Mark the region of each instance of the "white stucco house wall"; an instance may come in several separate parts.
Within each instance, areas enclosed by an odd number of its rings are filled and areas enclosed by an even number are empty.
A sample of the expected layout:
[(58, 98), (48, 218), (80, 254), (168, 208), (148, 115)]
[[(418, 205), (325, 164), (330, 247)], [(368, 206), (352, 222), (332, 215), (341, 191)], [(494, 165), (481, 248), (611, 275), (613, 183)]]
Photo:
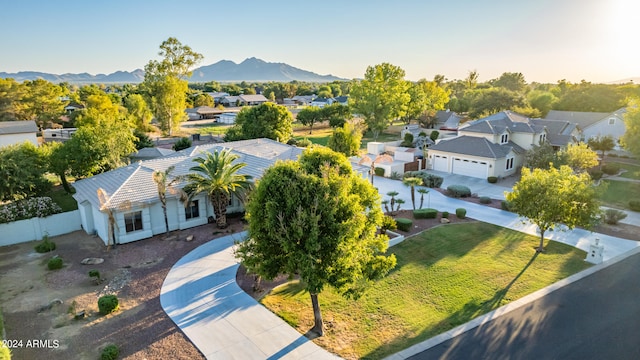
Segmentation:
[(38, 128), (34, 120), (29, 120), (27, 121), (6, 121), (0, 122), (0, 147), (17, 144), (20, 144), (26, 141), (30, 142), (37, 146), (38, 146), (38, 141), (37, 136)]
[[(278, 160), (296, 160), (302, 149), (267, 139), (253, 139), (226, 143), (195, 146), (161, 158), (139, 162), (75, 182), (74, 186), (76, 190), (74, 197), (78, 203), (82, 226), (87, 233), (98, 235), (105, 244), (109, 244), (109, 211), (115, 219), (114, 234), (116, 244), (122, 244), (151, 237), (166, 232), (163, 211), (152, 175), (155, 170), (164, 171), (171, 166), (175, 167), (172, 176), (186, 175), (194, 164), (193, 159), (205, 153), (230, 149), (232, 153), (241, 156), (236, 161), (248, 164), (239, 173), (252, 176), (254, 180), (260, 178), (264, 171)], [(204, 194), (198, 195), (186, 208), (177, 194), (167, 193), (167, 211), (169, 230), (185, 229), (207, 223), (209, 218), (215, 216), (209, 199)], [(230, 213), (243, 211), (243, 206), (239, 200), (233, 197), (226, 211)], [(101, 202), (97, 191), (103, 191), (106, 195), (106, 202)], [(184, 182), (176, 186), (180, 188), (186, 186)]]

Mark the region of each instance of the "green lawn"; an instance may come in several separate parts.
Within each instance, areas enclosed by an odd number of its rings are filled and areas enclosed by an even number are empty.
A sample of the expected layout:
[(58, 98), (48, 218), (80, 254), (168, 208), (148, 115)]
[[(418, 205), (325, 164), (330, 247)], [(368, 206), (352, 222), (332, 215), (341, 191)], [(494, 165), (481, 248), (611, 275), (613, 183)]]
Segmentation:
[[(538, 238), (485, 223), (465, 223), (437, 227), (407, 240), (390, 249), (398, 258), (398, 265), (388, 276), (378, 282), (358, 300), (346, 300), (329, 288), (319, 295), (326, 330), (325, 336), (314, 341), (325, 348), (345, 358), (368, 358), (379, 359), (432, 337), (589, 267), (584, 252), (560, 243), (550, 242), (545, 253), (537, 255), (534, 251)], [(309, 295), (295, 282), (277, 288), (260, 301), (303, 334), (312, 327), (313, 316)]]
[(640, 180), (640, 166), (631, 164), (616, 162), (620, 167), (621, 168), (626, 170), (628, 171), (623, 172), (621, 176), (622, 177), (632, 179)]
[(607, 185), (606, 190), (602, 192), (600, 198), (604, 205), (617, 208), (629, 209), (629, 200), (640, 200), (640, 183), (624, 181), (608, 180), (603, 180)]
[(220, 135), (224, 135), (226, 132), (232, 125), (222, 124), (220, 125), (216, 125), (212, 126), (210, 125), (203, 127), (194, 127), (195, 129), (195, 133), (206, 135), (207, 134)]
[(49, 193), (45, 195), (51, 197), (53, 201), (59, 205), (63, 210), (63, 212), (72, 211), (78, 209), (78, 205), (76, 201), (71, 194), (67, 194), (61, 186), (59, 187), (54, 187)]

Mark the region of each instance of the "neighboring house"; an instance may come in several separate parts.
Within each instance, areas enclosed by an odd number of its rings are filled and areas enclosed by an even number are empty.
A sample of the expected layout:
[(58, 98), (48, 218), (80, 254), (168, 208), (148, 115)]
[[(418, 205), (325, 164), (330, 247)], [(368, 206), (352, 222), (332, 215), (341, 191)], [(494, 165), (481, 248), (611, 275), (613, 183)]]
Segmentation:
[(199, 106), (199, 107), (187, 109), (185, 110), (190, 120), (213, 119), (217, 115), (223, 112), (222, 110), (207, 106)]
[(227, 112), (219, 115), (217, 122), (219, 123), (226, 124), (235, 124), (237, 115), (239, 115), (235, 112)]
[(0, 147), (16, 144), (20, 144), (26, 141), (29, 141), (38, 147), (38, 141), (37, 136), (38, 128), (34, 120), (28, 120), (26, 121), (8, 121), (0, 122)]
[[(83, 229), (88, 233), (95, 233), (108, 245), (109, 217), (105, 209), (110, 209), (115, 219), (114, 231), (116, 242), (121, 244), (143, 239), (165, 232), (165, 225), (162, 206), (159, 199), (156, 185), (152, 178), (153, 171), (165, 171), (169, 166), (174, 166), (173, 176), (186, 175), (195, 164), (192, 160), (205, 152), (227, 149), (240, 156), (237, 162), (247, 163), (245, 167), (240, 170), (240, 174), (251, 175), (255, 181), (260, 178), (265, 170), (279, 160), (297, 159), (302, 150), (298, 148), (267, 139), (253, 139), (226, 143), (195, 146), (158, 159), (142, 161), (88, 178), (76, 181), (74, 185), (76, 192), (73, 196), (77, 201)], [(205, 224), (215, 216), (209, 199), (203, 194), (197, 195), (187, 207), (179, 200), (179, 196), (167, 191), (167, 212), (170, 230), (184, 229)], [(242, 211), (243, 207), (238, 198), (232, 198), (228, 208), (229, 213)], [(102, 189), (107, 194), (106, 203), (102, 203), (98, 196), (98, 189)], [(183, 188), (187, 182), (182, 182), (176, 188)]]
[(433, 170), (479, 178), (485, 178), (490, 176), (505, 177), (517, 173), (524, 162), (525, 151), (547, 140), (557, 147), (563, 147), (576, 140), (575, 124), (564, 122), (559, 126), (547, 124), (545, 120), (533, 120), (510, 111), (504, 111), (493, 115), (467, 123), (458, 129), (458, 136), (452, 139), (439, 141), (436, 145), (431, 146), (428, 151), (430, 165)]
[(586, 112), (564, 111), (550, 110), (544, 120), (555, 121), (566, 121), (572, 123), (576, 123), (581, 133), (581, 140), (586, 142), (591, 138), (602, 136), (611, 136), (618, 142), (624, 133), (626, 129), (623, 118), (624, 112), (625, 114), (627, 109), (623, 108), (611, 113), (595, 112)]
[(77, 130), (77, 128), (59, 128), (57, 129), (46, 129), (42, 131), (43, 141), (46, 142), (50, 142), (54, 141), (59, 142), (63, 142), (68, 141), (71, 137)]
[(213, 98), (215, 105), (220, 104), (221, 101), (224, 97), (229, 96), (230, 96), (230, 94), (225, 92), (207, 92), (206, 94)]
[(146, 148), (143, 148), (130, 155), (131, 160), (134, 161), (147, 160), (159, 158), (175, 153), (175, 151), (171, 149), (167, 149), (155, 147), (150, 147)]
[(334, 98), (335, 102), (336, 102), (342, 105), (348, 105), (348, 101), (349, 97), (347, 96), (339, 96)]
[(320, 108), (331, 105), (337, 101), (333, 98), (328, 98), (318, 97), (314, 99), (313, 99), (311, 103), (309, 104), (312, 106), (316, 106)]
[(225, 96), (220, 102), (223, 106), (228, 107), (235, 107), (239, 105), (240, 104), (240, 100), (239, 96)]
[(75, 111), (82, 110), (86, 109), (85, 108), (85, 106), (81, 104), (72, 102), (70, 103), (64, 107), (64, 111), (69, 114)]
[(289, 99), (290, 98), (285, 98), (284, 101), (285, 103), (290, 102), (296, 103), (296, 104), (304, 106), (310, 105), (312, 102), (316, 97), (315, 95), (297, 95), (293, 97)]
[(259, 105), (265, 103), (269, 101), (264, 95), (260, 94), (255, 94), (257, 95), (241, 95), (238, 97), (241, 105), (244, 106), (250, 106)]
[(459, 127), (460, 123), (464, 118), (455, 112), (448, 110), (440, 110), (442, 111), (437, 111), (435, 116), (437, 123), (434, 128), (441, 130), (457, 131)]

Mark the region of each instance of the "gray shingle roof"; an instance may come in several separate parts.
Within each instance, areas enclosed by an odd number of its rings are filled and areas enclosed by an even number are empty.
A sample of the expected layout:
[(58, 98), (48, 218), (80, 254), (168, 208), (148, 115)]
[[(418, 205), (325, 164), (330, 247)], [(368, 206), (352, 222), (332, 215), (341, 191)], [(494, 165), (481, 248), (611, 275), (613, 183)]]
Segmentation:
[(538, 133), (542, 131), (542, 128), (536, 126), (529, 121), (530, 119), (524, 116), (508, 111), (502, 111), (490, 116), (467, 123), (468, 125), (458, 129), (461, 131), (473, 132), (491, 134), (500, 134), (507, 130), (511, 132)]
[(551, 110), (545, 117), (546, 120), (553, 120), (566, 121), (574, 123), (577, 123), (580, 128), (584, 129), (608, 117), (614, 115), (621, 116), (627, 110), (623, 108), (616, 111), (612, 113), (598, 112), (588, 112), (566, 111)]
[(34, 133), (38, 132), (38, 128), (34, 120), (28, 120), (26, 121), (6, 121), (0, 122), (0, 135), (16, 134), (21, 133)]
[[(127, 204), (149, 204), (159, 200), (156, 186), (152, 179), (152, 173), (157, 170), (163, 171), (171, 166), (175, 166), (172, 176), (186, 175), (195, 164), (192, 159), (206, 152), (220, 151), (227, 148), (240, 157), (235, 162), (242, 162), (247, 164), (238, 173), (252, 176), (254, 180), (260, 178), (265, 170), (279, 160), (296, 159), (303, 150), (268, 139), (253, 139), (226, 143), (195, 146), (158, 159), (142, 161), (85, 179), (74, 182), (76, 193), (73, 197), (80, 203), (87, 201), (96, 207), (100, 207), (100, 202), (97, 196), (98, 189), (102, 188), (108, 195), (108, 207), (117, 208)], [(178, 189), (183, 187), (186, 183), (177, 184)]]
[(525, 149), (510, 141), (505, 144), (495, 144), (483, 137), (465, 136), (461, 136), (448, 140), (444, 140), (435, 145), (432, 146), (428, 149), (459, 154), (468, 155), (496, 159), (505, 158), (512, 150), (517, 153), (524, 153)]
[(541, 127), (545, 127), (547, 130), (547, 140), (551, 145), (556, 146), (565, 146), (574, 141), (574, 138), (572, 134), (573, 131), (576, 130), (577, 124), (566, 121), (559, 121), (540, 119), (532, 119), (531, 122)]

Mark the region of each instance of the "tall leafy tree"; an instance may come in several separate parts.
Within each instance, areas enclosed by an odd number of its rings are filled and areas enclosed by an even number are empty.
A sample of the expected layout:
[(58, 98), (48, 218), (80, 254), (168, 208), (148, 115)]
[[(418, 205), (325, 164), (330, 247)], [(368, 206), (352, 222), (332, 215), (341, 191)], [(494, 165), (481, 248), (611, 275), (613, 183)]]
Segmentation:
[(372, 132), (375, 139), (387, 128), (394, 119), (405, 116), (406, 112), (406, 107), (411, 98), (408, 92), (409, 83), (404, 80), (405, 71), (399, 67), (388, 63), (384, 63), (377, 65), (368, 67), (365, 73), (364, 79), (354, 85), (351, 91), (349, 100), (353, 111), (363, 117), (367, 126)]
[[(249, 223), (249, 235), (247, 240), (239, 245), (236, 255), (248, 270), (267, 279), (272, 279), (281, 274), (299, 277), (310, 295), (314, 314), (314, 326), (311, 331), (319, 336), (323, 335), (323, 322), (317, 295), (327, 286), (332, 286), (346, 298), (358, 298), (370, 282), (383, 276), (396, 265), (395, 255), (384, 256), (388, 246), (386, 235), (380, 235), (376, 227), (382, 223), (382, 213), (379, 194), (366, 180), (354, 174), (343, 155), (326, 153), (315, 157), (314, 152), (323, 150), (314, 148), (304, 152), (298, 161), (279, 162), (265, 172), (247, 206), (247, 216)], [(322, 165), (318, 164), (318, 159), (323, 159)]]
[(51, 185), (44, 175), (47, 171), (46, 157), (40, 149), (30, 142), (0, 147), (0, 180), (0, 201), (19, 200), (30, 196), (39, 195), (47, 191)]
[(343, 126), (345, 123), (353, 117), (350, 107), (348, 105), (344, 105), (337, 103), (333, 103), (333, 104), (326, 106), (321, 109), (321, 115), (323, 121), (328, 121), (330, 127), (335, 128)]
[(64, 114), (64, 108), (68, 102), (61, 100), (66, 93), (65, 88), (42, 79), (30, 81), (24, 81), (26, 91), (23, 100), (23, 110), (28, 120), (35, 120), (40, 129), (44, 129), (51, 123), (56, 123), (60, 121), (60, 117)]
[(299, 111), (296, 117), (297, 121), (301, 123), (301, 124), (305, 126), (309, 126), (309, 134), (312, 134), (313, 126), (317, 123), (323, 120), (322, 109), (316, 106), (311, 106), (303, 109)]
[(252, 187), (251, 176), (237, 173), (239, 170), (246, 166), (247, 163), (237, 162), (238, 156), (225, 149), (225, 150), (206, 153), (204, 157), (198, 157), (192, 160), (198, 164), (190, 168), (190, 173), (186, 176), (187, 184), (183, 189), (190, 198), (198, 194), (203, 193), (207, 194), (212, 204), (218, 228), (227, 228), (226, 216), (227, 208), (233, 195), (240, 200), (244, 200), (247, 193)]
[(537, 226), (540, 232), (540, 243), (536, 251), (540, 252), (544, 251), (544, 236), (547, 231), (552, 230), (561, 224), (571, 229), (577, 226), (589, 228), (595, 225), (599, 219), (600, 209), (596, 194), (596, 189), (587, 173), (575, 174), (569, 166), (562, 166), (558, 169), (553, 167), (547, 170), (537, 169), (531, 171), (527, 168), (522, 168), (522, 178), (513, 186), (513, 191), (506, 194), (506, 198), (515, 212)]
[(640, 98), (633, 99), (627, 108), (627, 112), (623, 115), (626, 128), (625, 133), (621, 138), (621, 142), (624, 148), (636, 156), (640, 158)]
[(284, 142), (288, 141), (293, 135), (293, 117), (290, 111), (284, 106), (266, 102), (257, 106), (245, 107), (239, 112), (236, 118), (236, 122), (233, 127), (229, 128), (225, 136), (225, 140), (230, 141), (260, 138), (267, 138)]
[(143, 85), (147, 92), (152, 110), (160, 125), (161, 130), (166, 134), (171, 135), (173, 130), (177, 129), (182, 121), (186, 120), (186, 95), (188, 87), (187, 78), (191, 76), (191, 70), (204, 56), (192, 50), (189, 46), (181, 44), (176, 38), (171, 37), (160, 45), (159, 55), (164, 58), (160, 61), (152, 60), (145, 66), (145, 77)]
[(585, 171), (598, 165), (598, 155), (591, 149), (590, 149), (586, 143), (579, 143), (577, 144), (570, 144), (563, 150), (561, 155), (566, 161), (566, 165), (570, 166), (574, 171), (579, 172)]
[(410, 96), (410, 100), (406, 107), (406, 112), (402, 119), (407, 125), (413, 120), (419, 120), (423, 114), (440, 110), (444, 110), (445, 105), (449, 100), (449, 95), (447, 91), (440, 87), (434, 82), (430, 82), (423, 79), (415, 83), (409, 83), (408, 93)]
[(553, 106), (558, 99), (553, 93), (549, 91), (533, 90), (527, 94), (527, 100), (531, 106), (539, 111), (541, 116), (546, 116)]
[(592, 84), (583, 80), (580, 84), (567, 84), (565, 89), (553, 107), (556, 110), (572, 111), (595, 112), (612, 112), (626, 106), (625, 96), (614, 85), (596, 84)]
[(602, 155), (601, 158), (604, 159), (607, 151), (612, 151), (615, 146), (615, 141), (611, 135), (607, 135), (605, 136), (599, 136), (588, 139), (587, 143), (590, 148), (595, 151), (601, 151)]
[(139, 94), (131, 94), (125, 98), (124, 104), (128, 112), (131, 116), (134, 122), (137, 129), (141, 131), (148, 131), (152, 129), (150, 123), (153, 117), (153, 114), (143, 96)]
[(549, 142), (544, 142), (541, 144), (532, 146), (532, 148), (526, 151), (525, 156), (524, 165), (530, 169), (548, 169), (551, 167), (558, 167), (562, 165), (566, 165), (566, 159), (562, 157), (562, 153), (557, 152)]
[(0, 78), (0, 121), (8, 121), (23, 120), (27, 119), (24, 113), (22, 101), (25, 95), (26, 90), (23, 84), (17, 82), (11, 78)]
[(362, 133), (351, 124), (346, 122), (343, 127), (335, 128), (328, 140), (327, 146), (334, 151), (344, 154), (346, 157), (357, 155), (361, 146)]
[(512, 109), (516, 107), (524, 107), (527, 105), (524, 97), (516, 92), (503, 88), (493, 88), (476, 90), (475, 94), (471, 102), (469, 115), (473, 118), (477, 118), (499, 112), (500, 111)]
[(493, 86), (507, 89), (514, 92), (521, 93), (524, 91), (527, 85), (525, 78), (523, 74), (519, 72), (505, 72), (498, 78), (491, 81), (490, 82)]

